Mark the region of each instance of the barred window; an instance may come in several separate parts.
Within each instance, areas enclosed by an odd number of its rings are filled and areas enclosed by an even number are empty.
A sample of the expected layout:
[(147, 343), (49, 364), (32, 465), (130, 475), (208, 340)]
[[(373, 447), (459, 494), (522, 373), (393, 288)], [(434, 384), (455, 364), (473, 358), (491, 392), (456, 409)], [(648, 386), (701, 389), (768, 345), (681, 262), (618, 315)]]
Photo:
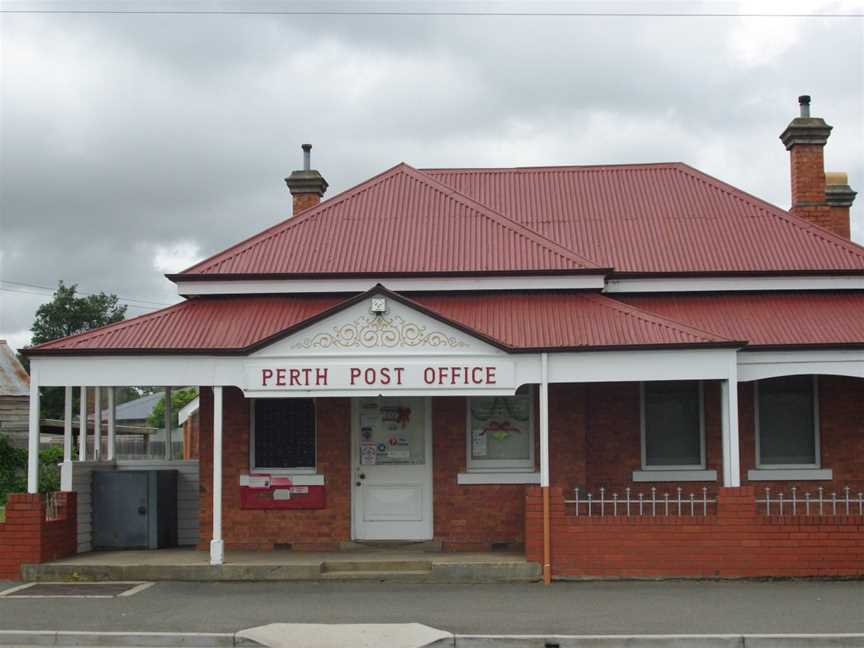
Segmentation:
[(295, 469), (314, 469), (316, 455), (315, 408), (313, 399), (299, 398), (267, 398), (254, 400), (253, 414), (252, 469), (264, 470)]

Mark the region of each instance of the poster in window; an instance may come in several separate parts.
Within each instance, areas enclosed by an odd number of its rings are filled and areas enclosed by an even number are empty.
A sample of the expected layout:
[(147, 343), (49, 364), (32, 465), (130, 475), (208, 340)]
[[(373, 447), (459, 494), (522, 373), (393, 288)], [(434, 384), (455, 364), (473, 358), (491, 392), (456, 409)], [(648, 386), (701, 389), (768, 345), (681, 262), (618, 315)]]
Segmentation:
[(528, 460), (530, 456), (530, 448), (531, 394), (527, 393), (509, 397), (474, 397), (469, 400), (470, 411), (471, 449), (472, 459), (483, 460)]

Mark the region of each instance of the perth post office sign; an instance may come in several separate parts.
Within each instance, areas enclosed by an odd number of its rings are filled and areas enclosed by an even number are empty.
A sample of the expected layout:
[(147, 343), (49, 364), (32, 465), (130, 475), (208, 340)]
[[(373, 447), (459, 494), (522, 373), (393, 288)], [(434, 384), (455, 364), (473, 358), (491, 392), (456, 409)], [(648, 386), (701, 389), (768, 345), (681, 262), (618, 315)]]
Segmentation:
[(451, 361), (422, 361), (369, 363), (360, 362), (295, 363), (283, 360), (262, 362), (246, 366), (247, 392), (323, 391), (353, 392), (443, 392), (501, 390), (515, 390), (515, 375), (513, 361), (494, 358), (487, 361), (474, 359), (455, 359)]

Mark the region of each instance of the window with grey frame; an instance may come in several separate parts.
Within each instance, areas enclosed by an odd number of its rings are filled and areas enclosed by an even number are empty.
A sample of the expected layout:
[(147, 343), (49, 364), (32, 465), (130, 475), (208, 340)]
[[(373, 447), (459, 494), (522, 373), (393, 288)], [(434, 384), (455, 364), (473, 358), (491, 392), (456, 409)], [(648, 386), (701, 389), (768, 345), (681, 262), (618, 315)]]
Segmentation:
[(644, 470), (657, 470), (696, 469), (705, 467), (703, 396), (702, 383), (698, 381), (652, 381), (641, 383), (642, 466)]
[(757, 466), (761, 468), (818, 468), (820, 464), (818, 408), (818, 383), (815, 375), (798, 375), (760, 380), (755, 383), (756, 452)]
[(309, 472), (314, 471), (316, 464), (316, 433), (314, 400), (307, 398), (266, 398), (253, 400), (252, 407), (250, 465), (253, 470), (273, 472), (280, 471), (289, 471)]

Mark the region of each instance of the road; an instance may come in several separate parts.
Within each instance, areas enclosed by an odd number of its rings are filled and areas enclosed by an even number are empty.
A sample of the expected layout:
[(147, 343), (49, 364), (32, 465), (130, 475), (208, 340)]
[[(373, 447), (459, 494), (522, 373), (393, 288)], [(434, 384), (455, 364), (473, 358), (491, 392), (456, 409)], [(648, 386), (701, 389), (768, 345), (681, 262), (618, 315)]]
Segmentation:
[(563, 582), (550, 585), (415, 585), (384, 583), (204, 583), (161, 582), (131, 597), (110, 599), (0, 599), (0, 629), (57, 630), (208, 632), (229, 632), (273, 622), (344, 623), (381, 623), (414, 621), (458, 633), (664, 634), (669, 633), (864, 633), (864, 581), (780, 581), (776, 582), (696, 581), (668, 581), (660, 582)]

